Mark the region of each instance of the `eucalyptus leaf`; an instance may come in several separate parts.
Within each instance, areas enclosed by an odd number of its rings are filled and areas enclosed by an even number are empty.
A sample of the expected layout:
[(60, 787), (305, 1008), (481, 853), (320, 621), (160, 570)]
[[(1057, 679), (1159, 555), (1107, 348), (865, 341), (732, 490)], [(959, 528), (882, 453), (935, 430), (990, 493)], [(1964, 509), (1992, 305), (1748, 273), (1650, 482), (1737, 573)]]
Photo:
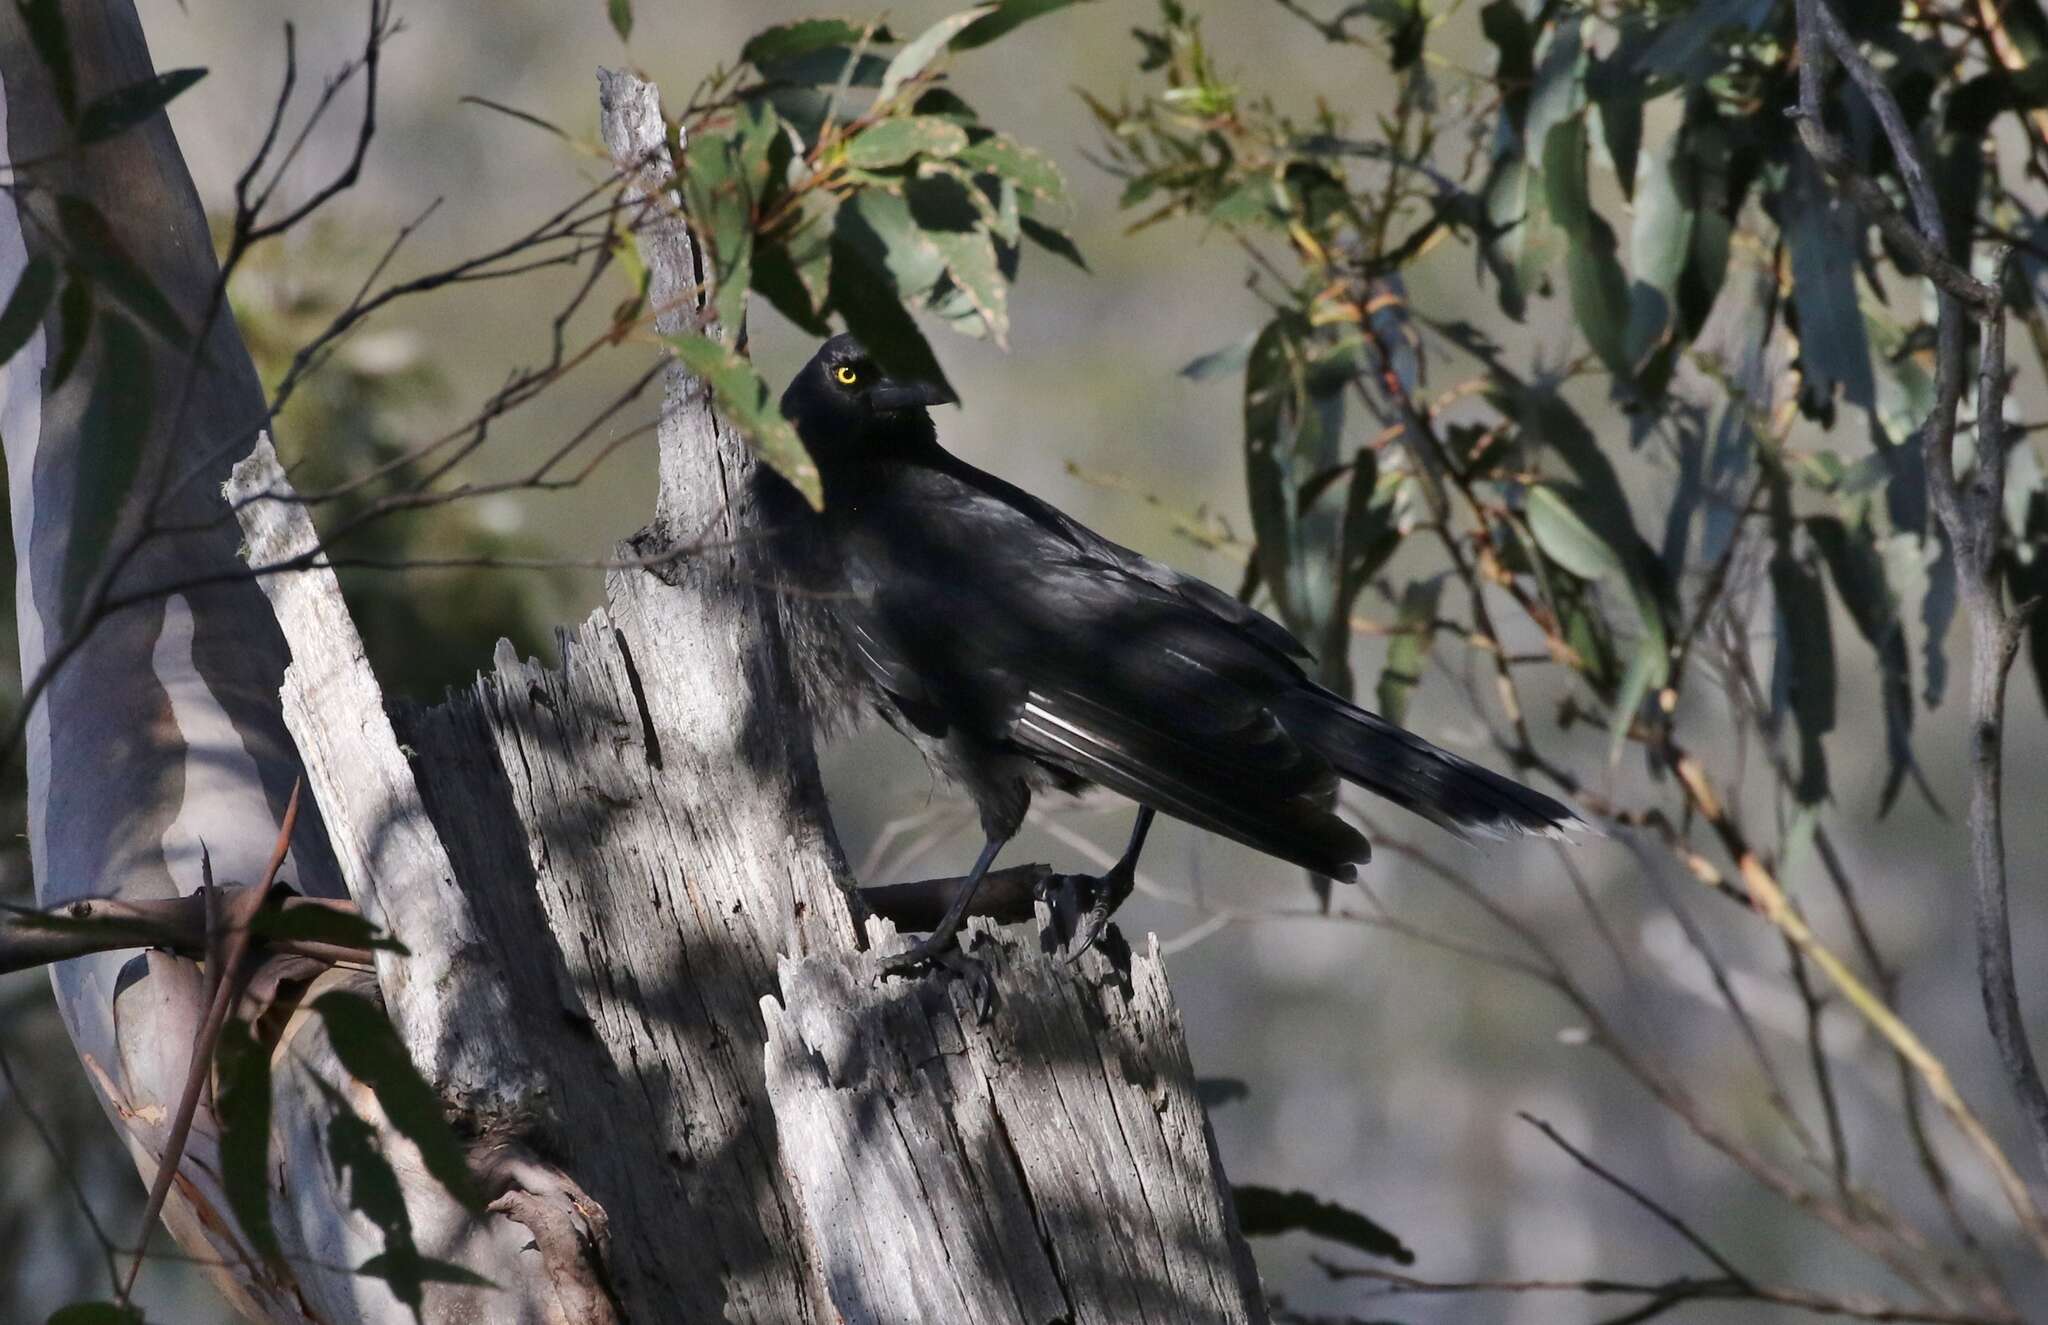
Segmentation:
[(1592, 208), (1586, 175), (1587, 149), (1584, 117), (1565, 118), (1550, 130), (1544, 146), (1543, 175), (1551, 215), (1570, 240), (1565, 259), (1574, 317), (1586, 339), (1619, 382), (1631, 382), (1635, 363), (1629, 346), (1630, 306), (1628, 283), (1617, 256), (1617, 241), (1612, 227)]
[(998, 132), (986, 132), (976, 136), (956, 157), (962, 164), (997, 175), (1011, 182), (1022, 192), (1055, 206), (1068, 206), (1067, 186), (1063, 173), (1050, 157)]
[(1083, 271), (1089, 270), (1085, 259), (1070, 237), (1062, 231), (1029, 216), (1020, 217), (1020, 233), (1039, 247), (1062, 258)]
[(1770, 563), (1770, 577), (1776, 602), (1777, 643), (1774, 657), (1773, 692), (1791, 712), (1799, 739), (1800, 757), (1795, 794), (1800, 803), (1812, 805), (1826, 798), (1830, 787), (1823, 739), (1835, 728), (1837, 672), (1827, 600), (1818, 571), (1803, 564), (1781, 547)]
[(923, 73), (935, 58), (959, 35), (976, 22), (997, 12), (1000, 5), (983, 5), (950, 15), (934, 24), (902, 47), (885, 70), (877, 94), (877, 104), (886, 103), (908, 82)]
[(957, 51), (978, 48), (1006, 35), (1025, 23), (1073, 5), (1077, 0), (1001, 0), (994, 7), (994, 11), (970, 23), (950, 41), (951, 48)]
[(951, 121), (934, 117), (913, 116), (885, 119), (861, 131), (847, 144), (845, 159), (849, 165), (865, 169), (882, 169), (903, 164), (919, 156), (941, 159), (958, 155), (969, 145), (966, 130)]
[(702, 334), (688, 333), (666, 338), (680, 360), (710, 387), (721, 414), (745, 437), (760, 458), (801, 492), (814, 508), (822, 507), (823, 497), (817, 469), (789, 421), (782, 415), (768, 384), (750, 362), (729, 345)]
[(1397, 724), (1405, 722), (1409, 700), (1421, 680), (1423, 664), (1430, 649), (1444, 577), (1438, 576), (1409, 583), (1404, 589), (1375, 696), (1380, 714)]
[(754, 35), (741, 48), (740, 59), (759, 68), (776, 62), (789, 60), (834, 47), (850, 48), (859, 43), (866, 33), (871, 44), (894, 42), (887, 28), (879, 27), (869, 34), (864, 25), (840, 18), (822, 17), (803, 19), (771, 26)]
[(1810, 416), (1826, 419), (1832, 416), (1832, 394), (1839, 385), (1848, 401), (1869, 410), (1874, 405), (1874, 384), (1868, 343), (1856, 288), (1856, 253), (1861, 224), (1849, 203), (1836, 198), (1819, 175), (1818, 168), (1801, 153), (1794, 161), (1784, 204), (1791, 214), (1780, 218), (1792, 262), (1793, 304), (1798, 316), (1800, 362), (1805, 370), (1801, 404)]

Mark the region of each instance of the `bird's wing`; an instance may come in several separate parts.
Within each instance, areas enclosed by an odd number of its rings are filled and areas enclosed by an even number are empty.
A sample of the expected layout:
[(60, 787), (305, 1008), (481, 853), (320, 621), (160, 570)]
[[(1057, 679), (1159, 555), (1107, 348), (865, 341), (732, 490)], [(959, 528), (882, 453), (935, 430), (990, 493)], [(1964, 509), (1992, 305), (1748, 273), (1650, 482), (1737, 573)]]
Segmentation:
[[(982, 737), (1278, 856), (1339, 876), (1368, 853), (1363, 838), (1328, 811), (1337, 783), (1331, 763), (1287, 732), (1273, 706), (1303, 682), (1283, 630), (1253, 613), (1268, 629), (1242, 623), (1187, 588), (1197, 584), (1087, 533), (1042, 505), (1022, 506), (1006, 493), (943, 488), (900, 510), (874, 513), (844, 543), (848, 589), (841, 616), (871, 675), (893, 695), (911, 699), (906, 714), (962, 724)], [(1234, 600), (1200, 586), (1235, 609)]]

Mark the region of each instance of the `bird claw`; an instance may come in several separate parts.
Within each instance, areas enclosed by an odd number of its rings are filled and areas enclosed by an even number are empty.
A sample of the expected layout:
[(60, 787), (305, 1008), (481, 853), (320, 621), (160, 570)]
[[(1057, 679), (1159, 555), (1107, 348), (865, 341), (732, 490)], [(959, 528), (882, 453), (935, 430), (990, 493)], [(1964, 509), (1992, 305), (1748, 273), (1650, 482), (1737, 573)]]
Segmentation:
[[(949, 936), (936, 944), (930, 936), (903, 952), (884, 959), (880, 968), (883, 978), (911, 978), (926, 974), (939, 975), (962, 982), (966, 987), (977, 1025), (986, 1024), (992, 1014), (996, 1000), (996, 985), (988, 963), (961, 949), (955, 936)], [(976, 933), (975, 946), (987, 941), (987, 935)]]
[(1110, 918), (1134, 890), (1134, 871), (1121, 864), (1098, 876), (1067, 874), (1050, 876), (1039, 892), (1049, 908), (1049, 921), (1041, 932), (1041, 950), (1049, 955), (1063, 948), (1069, 949), (1063, 963), (1071, 968), (1091, 948), (1101, 950), (1119, 972), (1128, 974), (1131, 948)]

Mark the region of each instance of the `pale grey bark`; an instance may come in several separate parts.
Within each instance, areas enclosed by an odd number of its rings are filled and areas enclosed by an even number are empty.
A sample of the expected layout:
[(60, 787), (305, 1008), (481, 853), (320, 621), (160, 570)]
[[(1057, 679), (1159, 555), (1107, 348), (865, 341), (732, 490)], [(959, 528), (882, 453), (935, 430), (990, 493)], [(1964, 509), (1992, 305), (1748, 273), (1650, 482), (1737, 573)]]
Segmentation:
[[(379, 951), (375, 967), (387, 1010), (416, 1065), (451, 1107), (483, 1123), (510, 1123), (532, 1114), (544, 1087), (516, 1041), (470, 1035), (468, 1021), (500, 1022), (510, 1010), (504, 974), (488, 949), (439, 839), (426, 821), (417, 788), (384, 710), (381, 692), (333, 572), (323, 566), (264, 578), (261, 582), (294, 654), (282, 685), (283, 716), (303, 758), (310, 790), (329, 809), (328, 830), (346, 885), (366, 920), (405, 937), (407, 952)], [(267, 437), (233, 472), (223, 494), (237, 513), (250, 566), (284, 566), (315, 554), (319, 539), (307, 507), (294, 499)]]

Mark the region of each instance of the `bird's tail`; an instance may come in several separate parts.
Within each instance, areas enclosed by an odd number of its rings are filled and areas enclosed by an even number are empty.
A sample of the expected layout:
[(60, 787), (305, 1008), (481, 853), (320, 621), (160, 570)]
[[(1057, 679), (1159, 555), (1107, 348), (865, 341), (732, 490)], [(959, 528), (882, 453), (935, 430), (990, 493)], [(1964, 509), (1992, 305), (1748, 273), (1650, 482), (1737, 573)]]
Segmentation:
[(1431, 743), (1373, 713), (1360, 709), (1327, 690), (1306, 688), (1299, 693), (1296, 713), (1285, 720), (1288, 730), (1331, 762), (1342, 777), (1458, 834), (1497, 837), (1524, 834), (1559, 838), (1588, 826), (1570, 807)]

